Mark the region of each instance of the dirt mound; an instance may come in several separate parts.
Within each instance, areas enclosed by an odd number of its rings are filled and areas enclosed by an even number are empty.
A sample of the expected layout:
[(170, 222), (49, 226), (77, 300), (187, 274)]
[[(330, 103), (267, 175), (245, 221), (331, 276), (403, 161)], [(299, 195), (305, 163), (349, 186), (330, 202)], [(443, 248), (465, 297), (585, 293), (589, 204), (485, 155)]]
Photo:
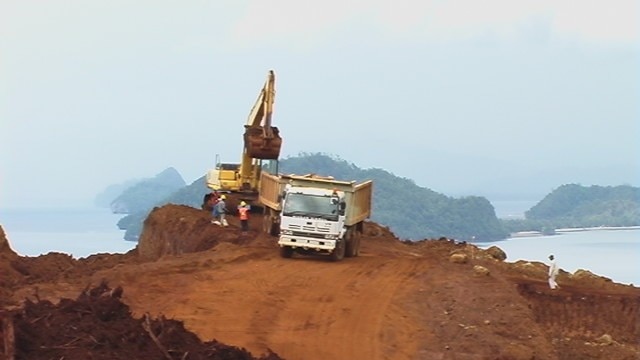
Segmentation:
[(5, 305), (12, 294), (12, 290), (16, 284), (22, 277), (20, 273), (12, 265), (19, 257), (11, 248), (3, 228), (0, 225), (0, 305), (0, 309)]
[[(539, 262), (507, 262), (508, 256), (497, 249), (483, 250), (473, 245), (445, 238), (412, 242), (401, 241), (387, 228), (371, 222), (365, 224), (360, 256), (335, 263), (324, 257), (294, 255), (291, 259), (280, 259), (276, 239), (262, 233), (261, 216), (251, 215), (249, 234), (241, 234), (236, 216), (229, 216), (230, 227), (224, 228), (211, 224), (208, 212), (184, 206), (168, 205), (154, 210), (147, 219), (138, 248), (125, 255), (99, 255), (79, 260), (70, 259), (58, 253), (32, 259), (22, 258), (5, 250), (0, 255), (14, 262), (8, 266), (15, 279), (5, 303), (18, 304), (26, 298), (32, 303), (73, 297), (88, 285), (104, 281), (126, 290), (121, 298), (140, 323), (147, 313), (168, 327), (166, 317), (180, 320), (186, 329), (202, 339), (215, 339), (260, 354), (272, 349), (283, 358), (312, 360), (337, 359), (567, 359), (637, 359), (640, 355), (640, 288), (615, 283), (585, 271), (572, 274), (562, 271), (558, 278), (560, 290), (549, 290), (546, 280), (547, 266)], [(161, 326), (154, 322), (154, 334), (161, 334)], [(450, 262), (453, 255), (465, 261)]]
[(242, 239), (238, 237), (238, 229), (234, 227), (223, 228), (211, 223), (212, 217), (208, 212), (187, 206), (177, 205), (168, 205), (154, 209), (145, 220), (143, 230), (137, 248), (139, 256), (144, 260), (155, 260), (166, 255), (176, 255), (202, 251), (210, 249), (222, 242), (241, 243)]
[(132, 264), (138, 261), (137, 249), (133, 249), (126, 254), (95, 254), (86, 258), (76, 259), (68, 254), (53, 252), (35, 257), (28, 257), (18, 256), (10, 247), (9, 242), (4, 231), (0, 225), (0, 275), (0, 306), (17, 305), (16, 299), (11, 299), (14, 290), (29, 284), (52, 283), (68, 280), (75, 282), (103, 269), (109, 269), (124, 263)]
[(197, 336), (185, 329), (182, 322), (161, 317), (153, 319), (147, 315), (136, 320), (132, 317), (128, 306), (120, 301), (123, 292), (122, 288), (110, 289), (105, 282), (97, 287), (83, 291), (76, 300), (62, 299), (57, 305), (45, 300), (33, 302), (28, 300), (21, 311), (6, 312), (2, 314), (3, 331), (2, 336), (5, 340), (5, 354), (9, 358), (37, 360), (43, 359), (170, 359), (279, 360), (279, 356), (272, 352), (258, 358), (254, 357), (245, 349), (226, 345), (216, 341), (201, 342)]

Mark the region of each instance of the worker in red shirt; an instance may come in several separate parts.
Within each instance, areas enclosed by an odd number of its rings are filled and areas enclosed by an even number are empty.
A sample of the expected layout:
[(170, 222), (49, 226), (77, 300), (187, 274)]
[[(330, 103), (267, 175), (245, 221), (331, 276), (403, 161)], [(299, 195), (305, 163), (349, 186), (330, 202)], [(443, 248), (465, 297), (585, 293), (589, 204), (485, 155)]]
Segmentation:
[(248, 225), (250, 206), (245, 201), (241, 201), (240, 205), (238, 206), (238, 210), (240, 222), (241, 226), (242, 234), (246, 234), (249, 229), (249, 223)]

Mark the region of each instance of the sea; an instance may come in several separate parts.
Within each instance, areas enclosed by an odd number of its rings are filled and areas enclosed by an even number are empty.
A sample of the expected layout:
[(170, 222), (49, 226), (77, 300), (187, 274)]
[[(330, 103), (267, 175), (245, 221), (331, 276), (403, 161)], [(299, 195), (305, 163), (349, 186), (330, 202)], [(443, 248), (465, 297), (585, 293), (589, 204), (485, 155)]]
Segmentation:
[(81, 258), (100, 253), (124, 253), (136, 247), (137, 243), (124, 240), (124, 231), (117, 228), (117, 222), (126, 215), (111, 213), (109, 208), (91, 208), (51, 209), (47, 208), (35, 209), (22, 208), (18, 209), (0, 209), (0, 223), (13, 250), (21, 256), (37, 256), (51, 252), (59, 252), (69, 254), (75, 258)]
[[(83, 258), (100, 253), (124, 253), (136, 247), (137, 243), (123, 240), (124, 231), (118, 229), (116, 224), (124, 215), (112, 214), (108, 208), (48, 209), (0, 209), (0, 224), (3, 228), (13, 250), (23, 256), (37, 256), (51, 252), (67, 253), (75, 258)], [(522, 260), (534, 262), (547, 262), (548, 255), (553, 254), (558, 265), (564, 270), (573, 273), (580, 268), (624, 284), (640, 284), (640, 227), (630, 229), (594, 229), (578, 231), (563, 231), (551, 236), (520, 236), (494, 242), (475, 243), (483, 249), (494, 245), (506, 252), (508, 263)], [(502, 201), (493, 203), (497, 216), (503, 218), (521, 218), (526, 210), (535, 205), (535, 201)]]
[(597, 275), (606, 277), (618, 283), (640, 285), (640, 228), (622, 228), (618, 229), (608, 228), (602, 229), (574, 230), (558, 231), (556, 235), (546, 236), (531, 236), (515, 237), (500, 241), (485, 243), (476, 243), (477, 246), (485, 249), (491, 246), (497, 246), (506, 253), (508, 262), (514, 262), (519, 260), (548, 263), (548, 256), (553, 254), (559, 267), (564, 270), (573, 273), (579, 269), (587, 270)]

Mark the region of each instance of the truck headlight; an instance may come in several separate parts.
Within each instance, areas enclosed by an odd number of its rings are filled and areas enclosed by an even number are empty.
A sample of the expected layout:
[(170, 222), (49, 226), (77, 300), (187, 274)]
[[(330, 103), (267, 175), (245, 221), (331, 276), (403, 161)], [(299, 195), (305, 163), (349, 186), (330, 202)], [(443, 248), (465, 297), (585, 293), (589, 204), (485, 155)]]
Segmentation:
[(291, 235), (294, 233), (290, 230), (284, 229), (281, 229), (281, 234), (286, 235)]
[(331, 234), (327, 234), (323, 237), (326, 239), (333, 240), (335, 240), (339, 237), (336, 235)]

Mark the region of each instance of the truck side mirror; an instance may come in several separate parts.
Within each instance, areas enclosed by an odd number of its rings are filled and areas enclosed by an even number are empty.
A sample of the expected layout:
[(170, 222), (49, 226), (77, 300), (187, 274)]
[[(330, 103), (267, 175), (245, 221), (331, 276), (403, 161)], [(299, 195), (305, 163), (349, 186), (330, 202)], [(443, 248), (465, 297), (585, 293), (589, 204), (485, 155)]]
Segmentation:
[(339, 205), (339, 213), (341, 216), (345, 214), (346, 204), (344, 201), (341, 201)]

